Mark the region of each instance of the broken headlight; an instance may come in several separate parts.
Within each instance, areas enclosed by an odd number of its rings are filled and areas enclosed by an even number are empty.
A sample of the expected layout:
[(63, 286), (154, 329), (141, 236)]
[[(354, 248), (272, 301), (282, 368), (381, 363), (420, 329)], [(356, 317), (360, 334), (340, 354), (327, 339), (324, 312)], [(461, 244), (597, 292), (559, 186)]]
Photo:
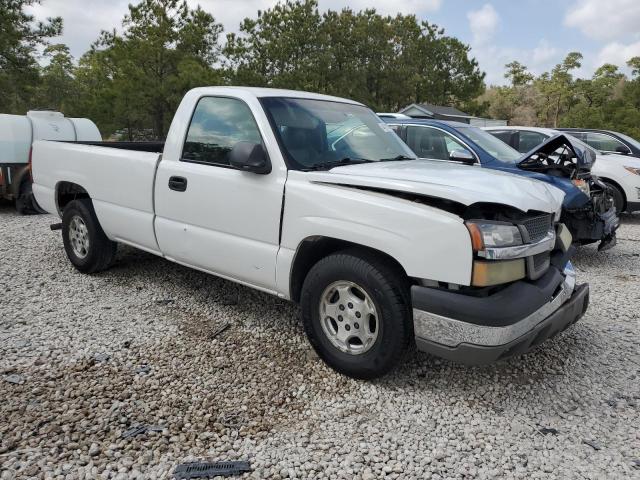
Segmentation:
[(588, 196), (590, 196), (590, 188), (589, 184), (586, 180), (582, 179), (575, 179), (573, 180), (572, 181), (573, 185), (577, 187), (577, 188)]

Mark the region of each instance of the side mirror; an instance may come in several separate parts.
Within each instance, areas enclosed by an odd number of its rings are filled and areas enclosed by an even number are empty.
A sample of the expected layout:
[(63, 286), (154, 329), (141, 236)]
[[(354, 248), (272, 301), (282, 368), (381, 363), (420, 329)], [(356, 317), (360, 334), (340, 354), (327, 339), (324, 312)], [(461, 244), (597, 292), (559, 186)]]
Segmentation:
[(475, 157), (469, 151), (461, 149), (456, 149), (451, 151), (449, 155), (449, 159), (453, 161), (460, 161), (464, 163), (471, 164), (475, 163)]
[(236, 144), (229, 153), (229, 162), (231, 166), (241, 170), (258, 174), (267, 174), (271, 172), (271, 164), (268, 156), (262, 144), (243, 141)]
[(627, 155), (631, 153), (629, 149), (625, 146), (624, 145), (620, 145), (614, 150), (618, 153), (622, 154)]

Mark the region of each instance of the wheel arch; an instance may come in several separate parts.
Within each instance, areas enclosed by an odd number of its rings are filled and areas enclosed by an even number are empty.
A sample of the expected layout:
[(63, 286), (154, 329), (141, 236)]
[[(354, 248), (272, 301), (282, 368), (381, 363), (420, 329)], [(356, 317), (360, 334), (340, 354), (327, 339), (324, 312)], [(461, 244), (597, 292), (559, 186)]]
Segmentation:
[(55, 199), (56, 207), (61, 218), (64, 210), (64, 209), (70, 202), (77, 199), (86, 198), (90, 199), (91, 197), (85, 188), (75, 182), (67, 181), (61, 181), (56, 184), (55, 191)]
[(308, 273), (315, 264), (322, 259), (336, 252), (346, 250), (359, 250), (366, 254), (375, 256), (389, 263), (408, 279), (410, 278), (407, 274), (403, 266), (392, 256), (382, 251), (369, 246), (344, 240), (326, 236), (312, 236), (304, 239), (299, 243), (291, 265), (289, 281), (290, 300), (299, 303), (303, 284)]
[(624, 203), (622, 208), (621, 211), (623, 212), (626, 210), (628, 201), (625, 190), (624, 189), (620, 184), (620, 183), (608, 177), (605, 177), (599, 176), (599, 179), (603, 182), (607, 184), (609, 184), (617, 188), (620, 193), (622, 194)]

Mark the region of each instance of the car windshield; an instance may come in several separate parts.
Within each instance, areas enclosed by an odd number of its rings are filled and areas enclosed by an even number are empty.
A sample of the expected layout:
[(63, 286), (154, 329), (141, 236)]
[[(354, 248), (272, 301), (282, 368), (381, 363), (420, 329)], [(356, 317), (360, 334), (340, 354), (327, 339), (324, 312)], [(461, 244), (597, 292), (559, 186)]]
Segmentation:
[(629, 136), (619, 132), (616, 132), (617, 135), (622, 138), (628, 143), (632, 144), (635, 148), (640, 149), (640, 142)]
[(367, 108), (360, 105), (323, 100), (274, 97), (261, 98), (261, 102), (287, 155), (290, 168), (305, 170), (314, 169), (326, 169), (342, 164), (415, 159), (415, 155), (386, 124)]
[(515, 163), (523, 155), (505, 143), (487, 132), (476, 127), (456, 127), (465, 135), (492, 156), (501, 161), (509, 163)]

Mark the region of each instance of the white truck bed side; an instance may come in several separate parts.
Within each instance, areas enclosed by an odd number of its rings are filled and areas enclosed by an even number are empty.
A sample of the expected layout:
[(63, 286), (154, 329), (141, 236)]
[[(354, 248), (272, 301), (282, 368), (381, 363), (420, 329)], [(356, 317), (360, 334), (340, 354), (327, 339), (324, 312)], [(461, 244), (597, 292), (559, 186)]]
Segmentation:
[(104, 231), (110, 239), (129, 244), (154, 253), (160, 253), (157, 245), (153, 228), (154, 208), (153, 186), (156, 169), (161, 155), (156, 153), (143, 152), (96, 146), (44, 141), (36, 141), (33, 146), (34, 178), (34, 192), (42, 208), (51, 213), (58, 213), (55, 195), (57, 183), (65, 181), (76, 183), (86, 189), (92, 200), (97, 216)]

